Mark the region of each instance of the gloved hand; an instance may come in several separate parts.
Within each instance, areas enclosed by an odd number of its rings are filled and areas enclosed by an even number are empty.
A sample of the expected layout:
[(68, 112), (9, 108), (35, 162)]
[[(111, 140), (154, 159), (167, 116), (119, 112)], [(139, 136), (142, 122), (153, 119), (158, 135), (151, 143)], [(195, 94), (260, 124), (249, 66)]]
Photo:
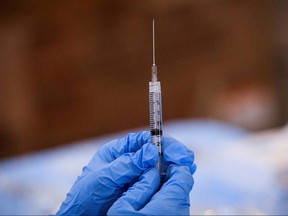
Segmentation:
[(160, 190), (158, 191), (160, 184), (160, 178), (158, 170), (155, 168), (148, 169), (133, 186), (128, 189), (112, 206), (107, 213), (109, 215), (190, 215), (189, 206), (190, 208), (189, 193), (193, 186), (193, 179), (192, 175), (195, 171), (196, 167), (193, 163), (194, 154), (173, 138), (164, 137), (163, 143), (164, 149), (164, 158), (170, 165), (167, 171), (166, 181), (162, 186)]
[(114, 140), (101, 147), (86, 167), (83, 168), (82, 174), (73, 185), (65, 200), (56, 215), (84, 215), (105, 215), (111, 206), (122, 194), (127, 188), (127, 184), (136, 181), (143, 172), (145, 170), (150, 167), (155, 167), (158, 156), (156, 147), (149, 143), (149, 132), (141, 132), (143, 133), (129, 134), (125, 137), (118, 140)]
[[(151, 176), (149, 183), (153, 184), (153, 190), (149, 194), (151, 195), (156, 192), (160, 184), (159, 173), (155, 168), (158, 155), (156, 148), (152, 144), (148, 143), (150, 137), (148, 131), (135, 134), (131, 134), (118, 140), (114, 140), (101, 147), (99, 151), (93, 157), (88, 166), (84, 167), (82, 174), (77, 180), (65, 199), (56, 215), (70, 214), (105, 215), (109, 209), (116, 200), (126, 191), (128, 186), (135, 184), (128, 190), (123, 199), (136, 187), (141, 190), (147, 188), (143, 179), (147, 179), (147, 176)], [(190, 171), (181, 176), (180, 182), (184, 176), (191, 177), (189, 181), (191, 188), (193, 183), (191, 174), (195, 169), (195, 165), (193, 165), (194, 156), (192, 151), (189, 150), (177, 141), (171, 138), (163, 138), (164, 155), (164, 159), (167, 160), (167, 166), (171, 163), (181, 166), (179, 168)], [(160, 191), (167, 185), (167, 189), (175, 187), (175, 176), (178, 171), (173, 171), (175, 168), (170, 168), (168, 174), (169, 180), (165, 183)], [(164, 191), (160, 197), (167, 199), (176, 194)], [(184, 194), (187, 198), (190, 189), (185, 190), (177, 188), (179, 194)], [(156, 213), (161, 213), (162, 208), (156, 203), (155, 210)], [(113, 209), (119, 209), (117, 205), (118, 200), (109, 212), (114, 215)], [(187, 199), (184, 207), (189, 210), (189, 202)], [(173, 209), (175, 209), (175, 202), (173, 202)], [(140, 182), (135, 183), (140, 177)], [(134, 197), (139, 197), (135, 193)], [(151, 203), (151, 208), (155, 204)]]

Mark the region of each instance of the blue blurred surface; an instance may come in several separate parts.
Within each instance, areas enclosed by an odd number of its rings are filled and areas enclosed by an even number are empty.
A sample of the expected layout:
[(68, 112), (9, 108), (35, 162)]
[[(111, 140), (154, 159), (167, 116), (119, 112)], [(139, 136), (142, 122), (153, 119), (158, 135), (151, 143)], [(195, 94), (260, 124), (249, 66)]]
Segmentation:
[[(284, 135), (278, 141), (274, 135), (254, 137), (247, 131), (225, 123), (208, 120), (180, 120), (166, 123), (164, 128), (165, 132), (181, 141), (195, 151), (197, 170), (195, 174), (195, 184), (191, 194), (191, 214), (249, 214), (283, 214), (288, 213), (287, 204), (287, 163), (285, 152), (288, 148), (283, 142), (288, 135), (287, 129), (280, 132)], [(126, 131), (119, 133), (67, 145), (67, 146), (7, 160), (0, 161), (0, 214), (46, 214), (55, 213), (75, 180), (81, 172), (82, 167), (86, 164), (101, 145), (114, 138), (126, 134)]]

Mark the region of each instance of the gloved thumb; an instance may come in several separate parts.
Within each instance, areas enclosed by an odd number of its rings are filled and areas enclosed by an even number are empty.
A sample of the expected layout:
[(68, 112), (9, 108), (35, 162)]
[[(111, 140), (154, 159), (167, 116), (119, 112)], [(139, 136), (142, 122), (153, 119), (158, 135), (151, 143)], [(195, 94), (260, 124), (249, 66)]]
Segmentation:
[(129, 215), (137, 213), (137, 211), (144, 207), (149, 201), (151, 198), (157, 191), (160, 185), (160, 177), (159, 172), (156, 168), (152, 168), (147, 170), (133, 186), (128, 189), (128, 191), (123, 194), (122, 197), (117, 200), (108, 211), (107, 215)]
[(152, 143), (148, 143), (144, 145), (143, 144), (142, 148), (135, 153), (126, 153), (110, 163), (110, 164), (101, 170), (98, 175), (98, 180), (104, 185), (109, 188), (116, 188), (114, 189), (122, 188), (124, 185), (133, 181), (141, 175), (143, 171), (151, 167), (155, 167), (158, 157), (158, 153), (156, 148)]

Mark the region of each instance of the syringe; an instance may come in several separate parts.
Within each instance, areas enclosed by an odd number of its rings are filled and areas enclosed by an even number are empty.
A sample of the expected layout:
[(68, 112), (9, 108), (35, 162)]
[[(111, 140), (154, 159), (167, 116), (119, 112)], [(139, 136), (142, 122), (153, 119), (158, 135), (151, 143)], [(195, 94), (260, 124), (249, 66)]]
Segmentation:
[(153, 63), (151, 68), (152, 72), (152, 79), (150, 83), (149, 81), (149, 99), (150, 121), (150, 127), (151, 141), (157, 148), (159, 156), (158, 158), (157, 167), (160, 173), (162, 179), (163, 178), (164, 178), (166, 174), (163, 165), (162, 139), (162, 107), (161, 92), (161, 88), (160, 81), (158, 81), (157, 76), (157, 67), (155, 63), (155, 36), (154, 19), (153, 21)]

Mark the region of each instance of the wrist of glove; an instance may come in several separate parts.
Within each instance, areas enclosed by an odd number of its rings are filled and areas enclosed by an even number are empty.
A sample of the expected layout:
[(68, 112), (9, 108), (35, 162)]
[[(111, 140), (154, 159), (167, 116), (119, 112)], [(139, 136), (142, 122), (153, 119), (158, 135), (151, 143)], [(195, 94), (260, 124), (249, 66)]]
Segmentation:
[(166, 182), (161, 186), (159, 171), (155, 168), (158, 157), (158, 153), (156, 147), (149, 142), (150, 138), (149, 132), (142, 132), (140, 133), (130, 134), (120, 139), (111, 141), (100, 148), (88, 165), (83, 168), (82, 175), (78, 177), (56, 215), (75, 214), (79, 215), (83, 214), (102, 215), (109, 214), (113, 215), (126, 214), (140, 214), (144, 215), (159, 214), (189, 214), (189, 193), (193, 186), (193, 179), (192, 175), (196, 169), (193, 152), (178, 141), (170, 137), (163, 136), (163, 156), (167, 170)]

